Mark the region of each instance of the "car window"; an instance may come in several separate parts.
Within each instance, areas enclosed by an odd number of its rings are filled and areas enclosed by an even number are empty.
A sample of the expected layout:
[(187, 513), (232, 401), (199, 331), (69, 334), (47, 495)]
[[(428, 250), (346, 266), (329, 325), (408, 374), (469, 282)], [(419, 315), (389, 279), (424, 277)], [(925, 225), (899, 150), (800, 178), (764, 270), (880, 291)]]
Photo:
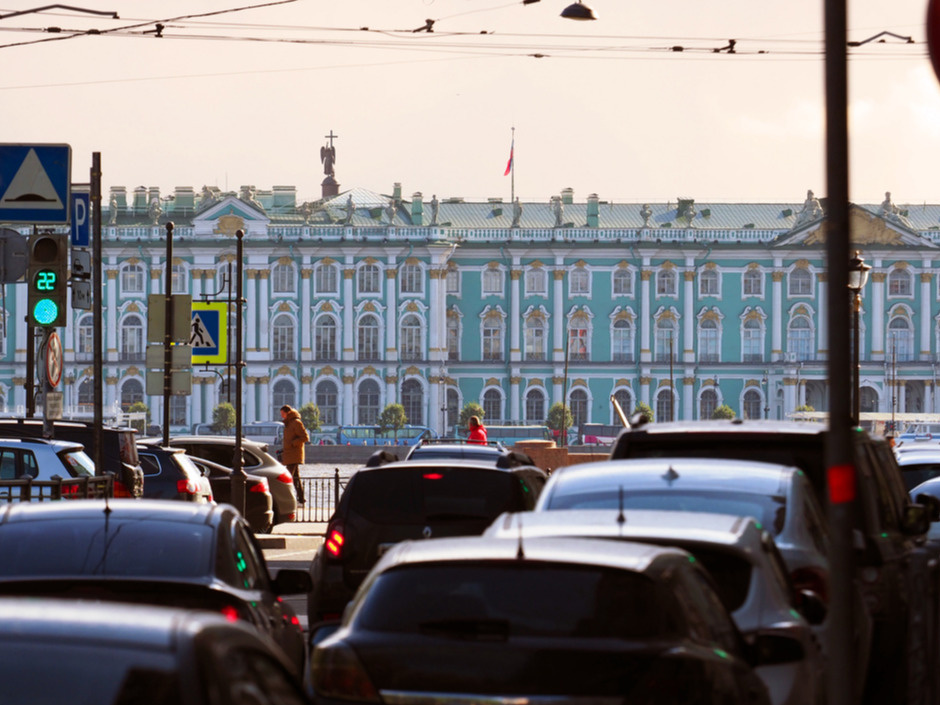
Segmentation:
[(235, 586), (241, 588), (256, 590), (267, 588), (267, 575), (264, 568), (263, 558), (259, 556), (254, 544), (249, 540), (243, 528), (236, 524), (233, 528), (232, 547), (232, 554), (231, 558), (234, 563), (237, 573), (234, 577), (236, 581)]
[(13, 480), (17, 478), (16, 454), (14, 449), (5, 448), (0, 450), (0, 480)]
[(67, 451), (60, 454), (60, 457), (72, 477), (90, 477), (95, 475), (95, 468), (93, 460), (83, 451), (76, 451)]
[(185, 453), (173, 453), (173, 459), (181, 470), (184, 476), (188, 479), (198, 481), (201, 476), (201, 473), (199, 469)]
[(466, 636), (479, 632), (473, 629), (489, 629), (491, 634), (511, 634), (515, 637), (538, 636), (619, 638), (648, 638), (678, 633), (674, 618), (660, 598), (660, 586), (647, 576), (629, 571), (587, 565), (534, 562), (496, 562), (456, 561), (452, 563), (404, 566), (386, 571), (373, 582), (354, 619), (356, 627), (381, 632), (434, 634), (447, 635), (449, 629), (463, 629)]
[(940, 476), (940, 462), (925, 461), (918, 463), (907, 463), (901, 466), (903, 480), (908, 492), (920, 484), (935, 477)]
[(698, 640), (709, 645), (717, 644), (731, 653), (737, 653), (737, 639), (733, 623), (717, 595), (712, 584), (701, 572), (689, 566), (688, 570), (677, 571), (677, 589), (681, 602), (687, 609), (687, 617), (693, 636)]
[[(31, 451), (22, 451), (21, 460), (23, 468), (23, 475), (28, 475), (35, 478), (39, 476), (39, 466), (35, 454)], [(61, 474), (59, 468), (56, 468), (56, 472), (50, 474)]]
[(139, 461), (144, 473), (145, 477), (152, 477), (160, 475), (161, 471), (159, 460), (153, 455), (149, 453), (139, 453)]
[(348, 509), (376, 523), (411, 523), (437, 519), (460, 518), (492, 519), (505, 511), (511, 511), (518, 506), (519, 483), (511, 474), (503, 471), (473, 470), (442, 466), (433, 468), (398, 468), (358, 473), (356, 484), (350, 487), (351, 495)]

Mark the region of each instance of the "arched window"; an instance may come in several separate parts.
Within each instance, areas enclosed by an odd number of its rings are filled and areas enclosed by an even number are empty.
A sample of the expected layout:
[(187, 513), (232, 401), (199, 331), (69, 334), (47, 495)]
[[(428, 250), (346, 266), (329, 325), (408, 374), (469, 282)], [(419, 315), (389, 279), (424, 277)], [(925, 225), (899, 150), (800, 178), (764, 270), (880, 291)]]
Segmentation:
[(319, 295), (332, 294), (339, 294), (338, 279), (338, 267), (333, 264), (326, 264), (320, 263), (315, 266), (314, 285), (315, 293)]
[(144, 335), (143, 321), (139, 315), (131, 314), (124, 318), (121, 325), (121, 340), (120, 357), (121, 361), (128, 362), (142, 362), (145, 358)]
[(788, 327), (787, 349), (796, 360), (812, 360), (814, 347), (812, 343), (813, 331), (809, 318), (803, 315), (793, 316)]
[(484, 319), (482, 331), (483, 335), (482, 346), (483, 344), (482, 355), (484, 361), (501, 361), (503, 358), (503, 321), (500, 316), (490, 315)]
[(80, 384), (78, 390), (78, 405), (82, 411), (89, 411), (92, 409), (94, 402), (94, 385), (91, 379), (86, 377)]
[(866, 386), (861, 388), (859, 397), (860, 403), (860, 412), (878, 412), (879, 400), (877, 391), (870, 387)]
[(421, 330), (421, 320), (416, 314), (408, 314), (402, 319), (399, 346), (401, 360), (406, 361), (423, 360), (423, 350)]
[(274, 385), (272, 391), (272, 403), (271, 418), (277, 419), (280, 418), (280, 408), (285, 405), (297, 408), (297, 402), (295, 385), (292, 381), (285, 379), (280, 379)]
[(379, 321), (377, 317), (371, 314), (366, 314), (360, 320), (358, 326), (358, 360), (362, 361), (369, 360), (380, 360), (380, 330)]
[[(629, 390), (622, 388), (614, 391), (614, 398), (624, 413), (628, 418), (633, 412), (634, 408), (633, 397)], [(619, 418), (615, 417), (614, 423), (619, 423)]]
[(584, 267), (576, 267), (569, 273), (569, 296), (589, 296), (591, 292), (590, 289), (590, 272)]
[(582, 388), (576, 388), (571, 391), (569, 397), (569, 406), (573, 419), (572, 424), (574, 428), (578, 428), (589, 420), (588, 415), (588, 396), (586, 391)]
[(376, 294), (381, 293), (381, 271), (377, 264), (365, 264), (359, 268), (357, 277), (358, 287), (358, 292), (360, 295), (367, 294)]
[(528, 361), (542, 361), (546, 359), (546, 327), (544, 317), (540, 315), (531, 315), (525, 322), (525, 359)]
[(569, 336), (568, 340), (569, 346), (568, 359), (572, 361), (586, 361), (590, 359), (590, 339), (589, 337), (590, 327), (589, 317), (582, 312), (571, 317), (569, 321)]
[(719, 362), (719, 327), (718, 322), (712, 318), (703, 318), (699, 324), (699, 349), (698, 358), (700, 362)]
[(674, 318), (665, 316), (660, 318), (656, 321), (655, 332), (655, 361), (660, 362), (666, 362), (676, 359), (676, 351), (678, 343), (677, 337), (677, 324)]
[(763, 324), (758, 318), (750, 318), (744, 321), (742, 328), (742, 360), (745, 362), (759, 362), (763, 360)]
[(715, 297), (720, 295), (720, 280), (718, 271), (713, 269), (705, 269), (699, 275), (699, 297)]
[(525, 419), (528, 423), (541, 424), (546, 420), (545, 407), (545, 396), (543, 391), (538, 388), (530, 388), (525, 395)]
[(188, 425), (187, 420), (187, 416), (189, 405), (189, 401), (188, 396), (180, 395), (172, 395), (170, 398), (170, 404), (169, 408), (170, 414), (170, 426), (185, 427)]
[(658, 272), (656, 278), (656, 290), (657, 296), (676, 296), (677, 289), (676, 278), (676, 272), (671, 269), (663, 269)]
[(742, 282), (743, 296), (749, 296), (759, 297), (763, 296), (763, 275), (759, 269), (748, 269), (743, 275)]
[(295, 342), (295, 328), (293, 320), (288, 314), (282, 313), (275, 317), (272, 324), (272, 358), (277, 361), (287, 361), (296, 359)]
[(409, 379), (402, 382), (401, 393), (401, 401), (408, 423), (414, 425), (424, 425), (424, 395), (422, 386), (420, 382), (414, 379)]
[(812, 295), (812, 274), (808, 269), (802, 268), (796, 268), (790, 272), (788, 279), (788, 287), (789, 296), (808, 296)]
[(491, 267), (484, 270), (482, 276), (482, 292), (484, 296), (490, 295), (501, 296), (503, 292), (503, 273), (497, 268)]
[(718, 406), (718, 397), (717, 392), (713, 389), (706, 389), (701, 392), (699, 400), (699, 420), (706, 420), (711, 419)]
[(419, 295), (423, 293), (423, 286), (424, 280), (422, 266), (416, 264), (406, 264), (401, 268), (400, 277), (400, 290), (402, 295)]
[(445, 428), (441, 431), (446, 434), (449, 429), (453, 429), (456, 425), (459, 419), (459, 396), (456, 390), (452, 388), (448, 388), (446, 392), (446, 413)]
[(667, 422), (668, 421), (674, 421), (674, 397), (671, 389), (667, 388), (661, 388), (656, 396), (656, 402), (655, 417), (657, 421)]
[(76, 361), (92, 361), (94, 356), (94, 318), (90, 315), (85, 315), (79, 321), (76, 331), (76, 340), (75, 357)]
[(625, 269), (618, 269), (614, 271), (612, 279), (612, 291), (615, 296), (633, 296), (633, 288), (632, 286), (633, 278), (629, 270)]
[(749, 389), (744, 393), (743, 402), (743, 415), (745, 419), (758, 419), (762, 418), (761, 407), (762, 398), (760, 393), (754, 389)]
[(546, 271), (540, 267), (532, 267), (526, 270), (525, 281), (526, 296), (544, 296), (547, 292), (547, 282)]
[(380, 392), (378, 383), (372, 379), (366, 379), (361, 382), (358, 389), (358, 406), (357, 423), (365, 425), (377, 424), (380, 408)]
[(611, 344), (612, 360), (615, 362), (632, 362), (634, 359), (634, 327), (632, 321), (622, 318), (614, 321), (612, 328), (612, 339)]
[(338, 421), (338, 394), (336, 384), (331, 380), (322, 380), (315, 386), (315, 402), (320, 412), (321, 425), (325, 426), (337, 425)]
[(448, 360), (460, 360), (459, 338), (460, 321), (457, 316), (448, 315), (446, 325), (446, 335)]
[(499, 423), (502, 419), (502, 394), (500, 390), (494, 388), (490, 388), (484, 393), (483, 400), (484, 419), (491, 424)]
[(174, 264), (172, 267), (172, 293), (187, 293), (189, 290), (189, 280), (187, 268), (184, 264)]
[(888, 296), (911, 296), (913, 288), (912, 285), (912, 272), (905, 268), (895, 268), (888, 273), (887, 280)]
[(337, 343), (337, 323), (333, 316), (328, 314), (324, 314), (317, 317), (315, 324), (315, 352), (316, 360), (321, 361), (327, 361), (338, 360)]
[(139, 294), (144, 292), (145, 278), (145, 273), (143, 267), (139, 264), (129, 264), (122, 268), (121, 273), (121, 290), (122, 294)]
[(904, 362), (914, 360), (914, 337), (911, 322), (904, 316), (894, 316), (888, 323), (888, 338), (887, 353), (890, 361)]
[(294, 276), (294, 268), (291, 264), (282, 263), (274, 266), (272, 273), (272, 289), (274, 293), (293, 293), (295, 289)]
[(143, 387), (140, 381), (136, 379), (127, 379), (121, 387), (120, 400), (121, 409), (126, 412), (132, 404), (139, 402), (143, 402), (144, 398), (144, 392)]

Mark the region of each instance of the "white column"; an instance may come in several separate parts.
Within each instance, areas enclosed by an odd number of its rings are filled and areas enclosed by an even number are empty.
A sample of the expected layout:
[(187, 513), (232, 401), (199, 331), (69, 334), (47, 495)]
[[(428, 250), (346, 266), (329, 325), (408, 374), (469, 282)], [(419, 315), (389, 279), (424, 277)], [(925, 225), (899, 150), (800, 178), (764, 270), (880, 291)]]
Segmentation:
[[(193, 377), (192, 382), (192, 390), (190, 412), (190, 420), (191, 424), (204, 422), (203, 413), (203, 395), (208, 382), (211, 381), (206, 378), (197, 377)], [(211, 407), (210, 409), (210, 418), (211, 416)]]
[[(342, 337), (343, 343), (342, 360), (347, 361), (355, 360), (354, 337), (355, 333), (355, 303), (353, 291), (353, 283), (355, 271), (350, 265), (343, 270), (343, 326)], [(347, 264), (351, 264), (351, 258), (347, 258)], [(343, 421), (348, 425), (352, 421)], [(350, 403), (348, 410), (352, 408)]]
[[(886, 345), (884, 328), (885, 306), (885, 282), (886, 274), (882, 271), (873, 271), (871, 275), (872, 282), (870, 295), (866, 296), (866, 291), (862, 291), (863, 300), (870, 301), (872, 313), (871, 322), (871, 339), (870, 343), (871, 355), (871, 361), (884, 361), (886, 353), (885, 346)], [(877, 259), (874, 266), (881, 267), (881, 261)], [(863, 301), (863, 309), (866, 307)]]
[(566, 342), (565, 337), (565, 332), (567, 324), (566, 315), (564, 308), (564, 278), (565, 272), (561, 265), (561, 261), (559, 258), (556, 262), (556, 268), (553, 272), (553, 361), (562, 363), (564, 359)]
[(355, 419), (354, 408), (354, 381), (353, 368), (346, 368), (346, 372), (342, 378), (342, 389), (343, 399), (342, 418), (341, 423), (346, 425), (353, 424)]
[[(921, 346), (919, 359), (923, 361), (929, 361), (931, 350), (931, 334), (932, 330), (931, 321), (931, 309), (930, 292), (931, 282), (933, 275), (927, 271), (920, 274), (920, 289), (918, 305), (920, 309)], [(931, 265), (928, 259), (925, 263), (925, 268), (929, 268)]]
[(117, 360), (117, 355), (118, 338), (117, 333), (118, 308), (117, 305), (117, 281), (118, 271), (115, 269), (107, 269), (105, 272), (107, 280), (107, 310), (105, 313), (105, 326), (106, 336), (104, 359), (108, 359)]
[(676, 420), (690, 420), (695, 419), (695, 410), (694, 389), (695, 379), (694, 374), (690, 374), (683, 378), (683, 401), (681, 411)]
[(696, 319), (694, 307), (694, 293), (695, 271), (684, 271), (684, 310), (682, 314), (684, 321), (684, 347), (681, 360), (687, 363), (694, 363), (695, 359), (694, 345), (695, 335), (695, 331), (694, 327)]
[[(399, 314), (397, 300), (397, 266), (395, 257), (390, 255), (386, 273), (386, 295), (387, 303), (385, 327), (386, 341), (386, 349), (384, 359), (390, 362), (395, 362), (400, 358), (397, 346)], [(395, 398), (394, 393), (389, 399)]]
[(257, 332), (258, 336), (256, 346), (256, 350), (266, 352), (265, 358), (269, 356), (271, 347), (270, 316), (269, 291), (270, 271), (266, 269), (257, 270), (258, 278), (257, 286), (259, 323)]
[[(783, 338), (782, 334), (785, 316), (783, 310), (782, 285), (782, 281), (784, 277), (784, 272), (778, 271), (772, 271), (772, 313), (770, 318), (772, 327), (771, 356), (773, 360), (780, 360), (783, 354)], [(789, 407), (791, 410), (796, 407)]]
[(522, 380), (519, 368), (512, 368), (510, 379), (510, 420), (522, 420), (520, 387)]
[(246, 380), (243, 398), (243, 402), (245, 405), (244, 418), (248, 421), (256, 420), (258, 418), (257, 413), (257, 402), (258, 384), (259, 378), (248, 376)]
[[(650, 363), (652, 359), (651, 350), (651, 327), (650, 294), (650, 280), (653, 272), (647, 269), (642, 269), (641, 274), (640, 296), (641, 300), (640, 327), (640, 361), (643, 363)], [(648, 401), (645, 397), (641, 400), (648, 403)], [(646, 393), (648, 396), (648, 387)]]
[(821, 272), (817, 274), (817, 321), (817, 360), (827, 359), (828, 355), (827, 292), (827, 272)]
[(271, 420), (273, 413), (271, 406), (271, 381), (270, 376), (266, 375), (258, 380), (260, 403), (252, 418), (259, 421)]
[(257, 270), (251, 269), (246, 269), (244, 273), (247, 279), (245, 298), (248, 303), (242, 309), (245, 319), (245, 332), (244, 351), (245, 355), (257, 349), (257, 327), (256, 318), (258, 305), (257, 290)]
[(784, 406), (783, 413), (785, 419), (787, 414), (792, 413), (799, 405), (797, 394), (797, 380), (793, 378), (784, 378)]
[[(519, 262), (517, 257), (514, 257), (513, 267), (510, 272), (511, 283), (510, 288), (510, 328), (509, 333), (510, 337), (509, 341), (510, 345), (510, 362), (521, 362), (520, 331), (521, 326), (520, 315), (520, 279), (522, 275), (522, 270), (518, 268)], [(520, 418), (514, 414), (513, 419)]]
[(311, 316), (311, 280), (313, 272), (312, 268), (301, 266), (301, 306), (299, 314), (300, 318), (301, 343), (300, 347), (301, 353), (301, 361), (312, 361), (313, 358), (312, 349)]

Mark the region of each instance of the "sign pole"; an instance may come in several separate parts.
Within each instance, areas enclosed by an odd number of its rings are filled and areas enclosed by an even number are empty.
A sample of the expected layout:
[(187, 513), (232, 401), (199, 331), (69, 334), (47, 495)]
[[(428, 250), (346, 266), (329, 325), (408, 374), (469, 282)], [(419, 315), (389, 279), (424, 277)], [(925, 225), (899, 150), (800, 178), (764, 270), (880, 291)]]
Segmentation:
[(103, 470), (103, 455), (102, 451), (103, 437), (103, 410), (104, 406), (103, 393), (104, 376), (103, 371), (103, 313), (102, 296), (103, 288), (102, 275), (101, 188), (101, 152), (93, 152), (90, 178), (91, 184), (91, 198), (93, 225), (92, 295), (93, 299), (93, 386), (94, 412), (92, 455), (96, 470), (100, 474)]
[(166, 235), (167, 239), (166, 250), (165, 318), (164, 345), (163, 414), (162, 434), (163, 446), (169, 446), (170, 406), (171, 390), (172, 351), (173, 317), (172, 294), (172, 286), (173, 268), (172, 264), (173, 250), (173, 230), (175, 225), (171, 222), (166, 222)]

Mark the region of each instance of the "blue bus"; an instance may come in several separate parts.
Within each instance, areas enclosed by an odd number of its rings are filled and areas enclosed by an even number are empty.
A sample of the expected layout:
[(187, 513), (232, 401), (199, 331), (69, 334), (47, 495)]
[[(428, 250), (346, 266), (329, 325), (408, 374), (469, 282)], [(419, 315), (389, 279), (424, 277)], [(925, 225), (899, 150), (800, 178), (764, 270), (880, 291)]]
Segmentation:
[(436, 437), (433, 430), (427, 427), (421, 426), (407, 425), (397, 430), (391, 429), (381, 431), (378, 425), (342, 425), (337, 430), (336, 439), (337, 445), (363, 445), (372, 446), (395, 445), (416, 445), (422, 440)]
[(500, 443), (505, 446), (511, 446), (521, 441), (532, 440), (555, 440), (551, 430), (546, 425), (489, 425), (484, 422), (487, 433), (487, 441)]

